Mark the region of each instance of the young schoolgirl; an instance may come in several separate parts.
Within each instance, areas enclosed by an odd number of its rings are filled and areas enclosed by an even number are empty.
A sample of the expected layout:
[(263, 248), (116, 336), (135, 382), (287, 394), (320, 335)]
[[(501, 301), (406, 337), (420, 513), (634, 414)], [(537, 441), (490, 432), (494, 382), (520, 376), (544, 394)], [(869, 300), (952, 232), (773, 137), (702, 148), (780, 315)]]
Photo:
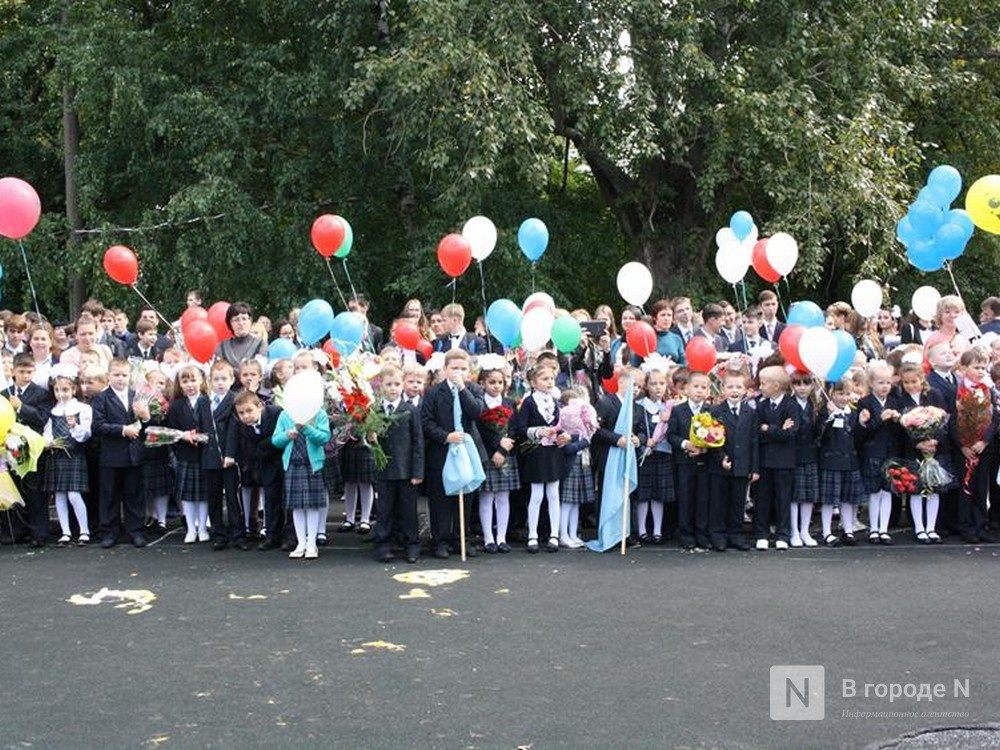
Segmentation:
[(559, 541), (562, 546), (569, 548), (582, 548), (585, 542), (578, 536), (581, 506), (596, 502), (596, 492), (591, 464), (589, 447), (591, 439), (598, 426), (596, 412), (592, 406), (585, 386), (565, 389), (560, 396), (560, 426), (570, 437), (570, 441), (562, 447), (565, 465), (563, 477), (560, 482), (560, 526)]
[[(316, 534), (316, 543), (319, 548), (328, 545), (328, 538), (326, 533), (329, 510), (329, 500), (341, 491), (343, 487), (337, 454), (337, 443), (332, 437), (324, 447), (324, 457), (322, 471), (322, 480), (327, 493), (327, 502), (319, 510), (318, 528)], [(323, 376), (329, 359), (327, 355), (319, 350), (299, 350), (291, 361), (293, 375), (311, 369)], [(331, 398), (325, 396), (324, 407), (328, 418), (336, 407)], [(290, 551), (293, 547), (289, 545), (291, 539), (287, 539), (282, 546), (282, 550)], [(297, 533), (293, 524), (292, 531)]]
[[(371, 451), (360, 440), (350, 439), (340, 447), (338, 458), (341, 478), (343, 482), (344, 492), (345, 520), (338, 529), (339, 532), (357, 531), (360, 535), (371, 532), (371, 516), (374, 500), (374, 484), (377, 480), (375, 462)], [(360, 517), (356, 526), (355, 519), (360, 500)]]
[[(184, 543), (207, 542), (211, 538), (207, 527), (209, 514), (204, 482), (201, 469), (201, 445), (192, 441), (177, 441), (172, 447), (175, 460), (176, 475), (175, 484), (175, 499), (179, 503), (185, 520), (186, 532)], [(167, 427), (195, 433), (198, 427), (197, 414), (199, 399), (205, 398), (206, 388), (201, 369), (194, 365), (185, 365), (177, 373), (177, 384), (180, 393), (173, 399), (167, 414)]]
[(283, 393), (285, 384), (294, 372), (294, 366), (291, 360), (286, 358), (276, 360), (272, 365), (268, 379), (271, 396), (271, 402), (276, 406), (283, 407)]
[(569, 435), (558, 433), (559, 407), (556, 399), (552, 394), (557, 373), (555, 367), (544, 364), (534, 366), (528, 373), (528, 379), (533, 391), (522, 402), (512, 421), (511, 430), (517, 442), (526, 448), (520, 459), (521, 478), (523, 482), (530, 485), (530, 496), (528, 508), (528, 533), (527, 552), (535, 553), (539, 552), (538, 527), (541, 504), (544, 498), (548, 500), (549, 532), (550, 536), (546, 548), (548, 552), (557, 552), (559, 548), (558, 534), (560, 514), (559, 481), (563, 472), (563, 459), (559, 449), (569, 442)]
[[(657, 368), (646, 371), (645, 396), (636, 402), (634, 413), (634, 433), (638, 436), (640, 443), (638, 478), (636, 494), (637, 529), (640, 543), (652, 542), (657, 545), (663, 544), (663, 522), (665, 505), (676, 503), (674, 475), (673, 449), (667, 437), (667, 428), (674, 403), (667, 399), (667, 373)], [(648, 531), (649, 516), (652, 520), (652, 536)]]
[(867, 370), (869, 393), (858, 402), (858, 419), (861, 435), (860, 456), (860, 468), (865, 491), (868, 501), (869, 543), (892, 545), (894, 540), (887, 531), (892, 508), (892, 494), (883, 468), (886, 461), (898, 455), (897, 437), (899, 412), (890, 405), (890, 397), (893, 386), (893, 369), (885, 361), (872, 361)]
[[(852, 547), (856, 542), (852, 530), (858, 506), (864, 496), (864, 490), (858, 466), (857, 443), (859, 436), (858, 414), (849, 407), (853, 387), (850, 378), (845, 378), (829, 386), (830, 401), (821, 408), (818, 417), (820, 425), (819, 454), (821, 513), (824, 541), (827, 546), (836, 546), (841, 542)], [(832, 532), (833, 506), (839, 506), (842, 526), (844, 531), (840, 541)]]
[(314, 559), (318, 558), (317, 537), (321, 528), (322, 510), (328, 506), (327, 490), (323, 478), (324, 448), (331, 438), (329, 418), (321, 408), (316, 416), (306, 424), (295, 424), (292, 418), (284, 410), (280, 415), (272, 437), (272, 444), (283, 451), (282, 458), (284, 470), (284, 505), (286, 510), (291, 510), (298, 545), (288, 554), (291, 559)]
[[(510, 421), (515, 411), (514, 401), (504, 396), (506, 388), (505, 362), (497, 355), (483, 355), (480, 359), (480, 371), (478, 381), (482, 387), (481, 404), (482, 410), (478, 418), (479, 431), (484, 443), (489, 461), (484, 465), (486, 477), (479, 491), (479, 514), (483, 535), (485, 553), (510, 553), (511, 548), (506, 539), (510, 514), (510, 492), (521, 488), (513, 438), (509, 434)], [(494, 509), (496, 520), (496, 530), (494, 536)]]
[[(933, 406), (944, 409), (945, 404), (939, 392), (929, 387), (922, 364), (904, 362), (900, 368), (900, 374), (902, 393), (894, 405), (901, 416), (911, 409), (920, 406)], [(940, 505), (940, 492), (947, 491), (947, 487), (922, 488), (920, 493), (911, 495), (909, 505), (917, 542), (923, 544), (941, 544), (941, 538), (936, 531), (936, 527)], [(916, 442), (905, 432), (900, 435), (901, 452), (904, 459), (919, 461), (927, 455), (932, 456), (948, 471), (954, 476), (952, 469), (952, 442), (949, 436), (949, 428), (946, 424), (939, 432), (936, 438)]]
[(808, 373), (796, 372), (791, 377), (793, 396), (792, 401), (797, 410), (796, 419), (795, 449), (796, 461), (794, 487), (790, 509), (791, 536), (790, 547), (815, 547), (819, 545), (809, 533), (814, 503), (819, 501), (820, 490), (817, 441), (821, 424), (817, 419), (815, 399), (815, 378)]
[(78, 544), (84, 545), (90, 542), (90, 531), (87, 508), (81, 494), (89, 491), (86, 454), (84, 446), (91, 436), (92, 407), (77, 400), (77, 373), (75, 367), (55, 365), (52, 369), (51, 391), (55, 402), (43, 431), (43, 436), (50, 451), (44, 466), (43, 492), (54, 492), (56, 509), (61, 531), (57, 546), (67, 546), (71, 540), (68, 506), (72, 506), (79, 530)]
[[(241, 470), (240, 492), (244, 518), (244, 528), (249, 539), (258, 535), (258, 515), (262, 505), (262, 488)], [(269, 390), (263, 387), (262, 381), (263, 371), (260, 362), (254, 358), (239, 363), (238, 378), (241, 390), (250, 392), (256, 395), (263, 405), (268, 405), (271, 401), (271, 395)]]
[[(169, 499), (174, 489), (175, 483), (171, 461), (169, 446), (144, 446), (141, 461), (143, 496), (146, 504), (147, 528), (151, 532), (161, 534), (166, 532), (167, 511)], [(144, 399), (150, 406), (152, 424), (163, 424), (166, 420), (169, 402), (169, 382), (165, 374), (159, 369), (150, 369), (145, 372), (143, 384), (137, 384), (137, 400)], [(160, 403), (160, 413), (154, 414), (154, 403)]]

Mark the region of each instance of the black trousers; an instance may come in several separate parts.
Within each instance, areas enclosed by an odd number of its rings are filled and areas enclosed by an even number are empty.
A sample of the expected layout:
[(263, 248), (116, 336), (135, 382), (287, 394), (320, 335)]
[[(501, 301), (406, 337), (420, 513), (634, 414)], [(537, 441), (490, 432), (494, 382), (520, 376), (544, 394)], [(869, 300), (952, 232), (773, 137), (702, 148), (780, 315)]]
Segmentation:
[(704, 460), (692, 463), (677, 463), (677, 494), (679, 539), (682, 545), (697, 544), (701, 546), (710, 546), (709, 521), (709, 477), (707, 464)]
[(713, 474), (710, 478), (710, 497), (709, 520), (711, 541), (714, 546), (739, 545), (746, 541), (742, 530), (748, 478)]
[(213, 540), (223, 539), (233, 541), (245, 538), (245, 531), (241, 496), (238, 490), (238, 468), (234, 466), (223, 469), (204, 469), (205, 485)]
[(981, 456), (979, 463), (973, 471), (969, 482), (967, 492), (964, 486), (965, 468), (964, 462), (957, 467), (957, 471), (960, 488), (957, 511), (957, 522), (959, 532), (964, 535), (978, 535), (987, 531), (987, 498), (993, 476), (991, 472), (992, 460), (989, 450)]
[(755, 540), (769, 539), (769, 527), (773, 521), (776, 531), (776, 541), (790, 542), (790, 507), (794, 486), (794, 469), (764, 468), (761, 472), (756, 499), (753, 530)]
[(15, 509), (9, 512), (10, 526), (14, 540), (29, 535), (33, 539), (45, 541), (49, 538), (49, 516), (48, 509), (49, 493), (44, 492), (40, 489), (41, 479), (44, 473), (44, 466), (39, 464), (38, 470), (23, 477), (19, 477), (14, 471), (10, 472), (15, 485), (21, 494), (24, 504), (23, 513)]
[(409, 553), (419, 549), (417, 522), (417, 504), (418, 488), (406, 480), (379, 481), (376, 500), (377, 514), (374, 542), (376, 556), (389, 551), (394, 537), (400, 537)]
[(285, 527), (285, 512), (283, 506), (283, 480), (269, 485), (263, 485), (259, 487), (264, 496), (264, 523), (267, 539), (276, 541), (280, 541)]
[(131, 535), (142, 532), (144, 527), (145, 515), (144, 503), (141, 494), (141, 466), (119, 467), (100, 466), (100, 483), (99, 532), (103, 538), (110, 537), (115, 538), (119, 535), (122, 517), (121, 509), (124, 508), (124, 524), (126, 532)]

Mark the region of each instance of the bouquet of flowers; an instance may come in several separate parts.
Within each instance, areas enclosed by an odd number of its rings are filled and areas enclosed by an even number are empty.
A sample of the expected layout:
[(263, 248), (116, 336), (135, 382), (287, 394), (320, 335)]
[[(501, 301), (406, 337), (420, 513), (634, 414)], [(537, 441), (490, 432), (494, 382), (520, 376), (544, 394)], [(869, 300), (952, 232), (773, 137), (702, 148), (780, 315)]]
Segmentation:
[(674, 401), (669, 401), (662, 404), (658, 416), (658, 420), (651, 436), (650, 436), (653, 441), (653, 446), (645, 446), (639, 460), (640, 466), (644, 461), (653, 451), (656, 445), (666, 438), (669, 422), (669, 417), (674, 405)]
[(144, 446), (149, 447), (159, 447), (168, 446), (182, 440), (192, 440), (196, 443), (207, 443), (209, 439), (208, 435), (191, 430), (187, 431), (164, 427), (151, 425), (146, 427), (144, 434)]
[(993, 407), (991, 395), (986, 385), (982, 383), (974, 384), (960, 384), (957, 390), (956, 413), (958, 437), (965, 456), (965, 472), (963, 482), (963, 489), (968, 492), (973, 473), (980, 461), (980, 455), (972, 451), (973, 446), (984, 439), (993, 417)]
[(5, 511), (16, 505), (23, 505), (23, 500), (9, 472), (13, 471), (22, 478), (37, 468), (38, 461), (45, 447), (45, 439), (29, 427), (16, 422), (11, 425), (5, 438), (0, 446), (0, 511)]
[(714, 418), (706, 411), (702, 411), (692, 417), (688, 440), (695, 448), (715, 448), (722, 447), (725, 442), (726, 433), (724, 425)]
[(910, 495), (917, 492), (919, 477), (915, 466), (908, 462), (893, 460), (888, 460), (883, 467), (883, 471), (889, 483), (893, 493), (901, 495)]
[(144, 380), (140, 380), (135, 388), (135, 392), (134, 403), (147, 403), (149, 410), (151, 421), (160, 421), (166, 415), (169, 405), (161, 389), (149, 384)]
[(331, 423), (338, 444), (343, 445), (349, 441), (358, 441), (371, 452), (377, 470), (382, 471), (388, 463), (389, 457), (378, 441), (378, 437), (385, 434), (398, 419), (396, 415), (387, 415), (383, 409), (377, 407), (370, 383), (361, 372), (354, 374), (349, 371), (338, 374), (339, 380), (335, 385), (336, 393), (333, 398), (341, 407), (331, 417)]
[(501, 404), (501, 405), (483, 410), (480, 415), (479, 419), (482, 424), (495, 432), (502, 437), (506, 437), (509, 421), (513, 414), (513, 410)]
[[(949, 418), (948, 413), (939, 407), (929, 406), (922, 406), (909, 410), (900, 416), (899, 423), (915, 443), (936, 439), (939, 433), (945, 426)], [(918, 474), (924, 494), (929, 494), (951, 482), (953, 477), (941, 466), (931, 451), (924, 451), (918, 466)]]

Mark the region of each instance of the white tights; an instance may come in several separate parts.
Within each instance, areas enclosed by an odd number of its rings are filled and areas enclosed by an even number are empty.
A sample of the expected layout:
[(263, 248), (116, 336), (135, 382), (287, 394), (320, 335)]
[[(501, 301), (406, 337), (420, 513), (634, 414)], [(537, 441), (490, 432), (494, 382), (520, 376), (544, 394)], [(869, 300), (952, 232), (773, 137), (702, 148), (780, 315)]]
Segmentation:
[(579, 524), (579, 515), (580, 505), (573, 503), (567, 503), (567, 505), (561, 507), (560, 518), (560, 539), (576, 542), (582, 542), (578, 536)]
[(62, 535), (70, 536), (69, 512), (69, 505), (71, 505), (79, 527), (80, 534), (89, 536), (90, 532), (86, 506), (79, 492), (55, 492), (55, 501), (57, 513)]
[(244, 528), (246, 532), (250, 532), (252, 527), (251, 522), (255, 517), (259, 508), (260, 503), (263, 498), (263, 492), (262, 488), (254, 487), (242, 487), (241, 491), (244, 520)]
[[(653, 536), (662, 536), (662, 526), (664, 515), (664, 506), (663, 502), (655, 501), (649, 502), (637, 502), (637, 523), (640, 536), (646, 533), (647, 525), (647, 515), (651, 515), (653, 522)], [(572, 537), (577, 538), (575, 534)]]
[(294, 528), (296, 533), (298, 549), (312, 549), (316, 548), (316, 541), (320, 526), (321, 509), (297, 509), (292, 512)]
[[(796, 503), (794, 502), (790, 504), (790, 519), (791, 539), (805, 539), (809, 537), (809, 528), (811, 524), (813, 507), (813, 503), (809, 502)], [(824, 526), (824, 537), (828, 532)]]
[(182, 501), (182, 510), (185, 520), (186, 526), (189, 531), (205, 531), (207, 528), (208, 514), (208, 505), (207, 501)]
[(147, 516), (154, 518), (161, 526), (166, 524), (167, 518), (167, 511), (169, 498), (168, 494), (147, 500)]
[(529, 539), (538, 539), (538, 524), (541, 504), (544, 497), (548, 499), (548, 511), (550, 526), (550, 535), (555, 538), (560, 528), (559, 480), (545, 483), (531, 483), (531, 493), (528, 508), (528, 531)]
[(914, 526), (914, 532), (918, 534), (924, 532), (930, 533), (936, 531), (936, 523), (939, 507), (939, 496), (936, 492), (926, 497), (926, 522), (924, 516), (924, 498), (920, 495), (911, 495), (910, 500), (910, 508)]
[(374, 497), (374, 490), (371, 483), (346, 482), (344, 492), (344, 498), (346, 519), (350, 524), (354, 522), (358, 496), (360, 496), (361, 514), (360, 523), (370, 523), (370, 518)]
[(887, 533), (892, 504), (891, 494), (887, 491), (883, 490), (869, 495), (869, 525), (871, 533), (877, 531), (882, 534)]
[[(505, 543), (510, 510), (508, 490), (498, 492), (481, 492), (479, 499), (479, 515), (485, 544), (496, 543)], [(494, 505), (496, 510), (496, 536), (494, 541), (493, 526), (493, 515)]]

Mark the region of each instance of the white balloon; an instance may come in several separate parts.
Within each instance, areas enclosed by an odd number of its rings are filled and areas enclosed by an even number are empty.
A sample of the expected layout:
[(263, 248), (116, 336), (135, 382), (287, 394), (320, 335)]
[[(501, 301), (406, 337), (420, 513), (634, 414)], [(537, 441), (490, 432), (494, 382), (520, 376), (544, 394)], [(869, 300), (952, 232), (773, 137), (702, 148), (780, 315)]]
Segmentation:
[(308, 370), (293, 375), (285, 385), (283, 407), (296, 424), (305, 424), (312, 420), (323, 407), (324, 399), (324, 385), (322, 376), (314, 370)]
[(911, 301), (911, 308), (921, 320), (933, 320), (937, 313), (938, 304), (941, 298), (940, 294), (935, 288), (928, 286), (922, 286), (914, 291)]
[(485, 216), (474, 216), (465, 223), (462, 230), (462, 235), (470, 244), (473, 258), (479, 261), (486, 259), (493, 251), (497, 242), (497, 230), (493, 222)]
[(717, 250), (715, 257), (715, 263), (717, 270), (724, 280), (731, 284), (736, 284), (744, 278), (750, 265), (741, 247), (737, 246), (721, 247)]
[(867, 318), (876, 315), (881, 307), (883, 300), (883, 291), (880, 285), (874, 280), (866, 279), (856, 283), (851, 292), (852, 305), (860, 315)]
[(836, 361), (838, 351), (836, 338), (833, 332), (825, 327), (820, 326), (805, 329), (800, 338), (798, 346), (798, 354), (804, 365), (816, 376), (824, 380)]
[(542, 349), (550, 339), (554, 317), (552, 312), (543, 306), (536, 306), (527, 311), (522, 318), (521, 327), (522, 346), (529, 351), (536, 351)]
[(774, 270), (782, 276), (787, 276), (793, 269), (797, 261), (799, 252), (797, 243), (791, 235), (783, 232), (778, 232), (769, 239), (766, 246), (766, 256), (768, 262)]
[(548, 294), (544, 292), (537, 292), (528, 296), (525, 300), (522, 307), (522, 313), (528, 310), (529, 307), (532, 307), (532, 303), (539, 302), (543, 302), (542, 307), (546, 308), (554, 317), (555, 305), (553, 298)]
[(633, 305), (642, 306), (652, 294), (653, 280), (650, 270), (643, 264), (638, 262), (628, 262), (622, 266), (617, 275), (617, 288), (622, 298), (627, 302)]
[(752, 248), (759, 238), (759, 230), (755, 223), (751, 228), (750, 234), (744, 239), (744, 243), (748, 243), (752, 250)]
[(717, 247), (721, 248), (733, 245), (738, 245), (740, 242), (731, 228), (727, 226), (720, 229), (715, 236)]

